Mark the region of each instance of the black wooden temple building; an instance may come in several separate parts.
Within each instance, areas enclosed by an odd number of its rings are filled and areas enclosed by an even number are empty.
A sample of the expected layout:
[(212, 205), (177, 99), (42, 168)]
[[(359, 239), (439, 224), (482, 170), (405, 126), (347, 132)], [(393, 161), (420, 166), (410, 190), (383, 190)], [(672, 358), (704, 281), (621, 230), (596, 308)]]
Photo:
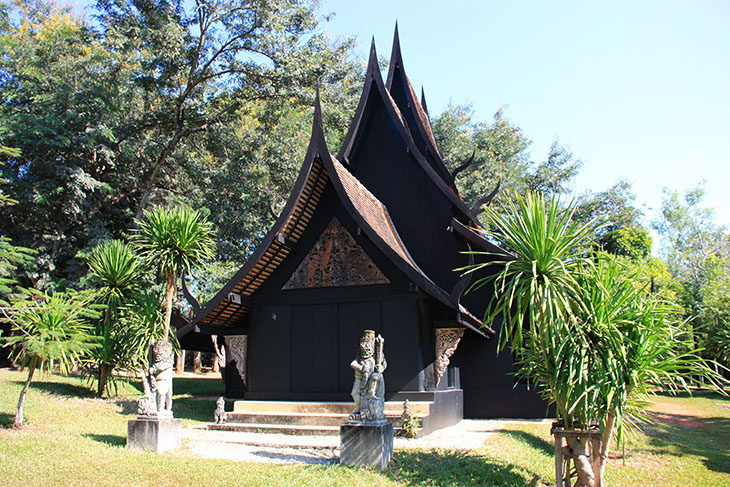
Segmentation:
[(227, 346), (226, 395), (231, 399), (294, 401), (348, 401), (354, 375), (349, 366), (357, 351), (362, 330), (371, 329), (383, 335), (388, 366), (385, 376), (388, 400), (432, 401), (447, 422), (464, 417), (532, 417), (545, 415), (546, 407), (534, 392), (514, 382), (510, 352), (496, 353), (498, 322), (483, 327), (480, 320), (492, 289), (464, 294), (470, 279), (453, 270), (473, 262), (472, 250), (506, 254), (480, 235), (475, 211), (464, 203), (439, 153), (423, 100), (418, 100), (404, 70), (396, 31), (387, 80), (382, 80), (373, 43), (361, 99), (339, 153), (333, 157), (324, 138), (320, 108), (317, 99), (310, 144), (300, 172), (283, 212), (246, 263), (215, 297), (201, 309), (194, 302), (195, 318), (177, 333), (184, 348), (210, 350), (210, 334), (225, 338)]

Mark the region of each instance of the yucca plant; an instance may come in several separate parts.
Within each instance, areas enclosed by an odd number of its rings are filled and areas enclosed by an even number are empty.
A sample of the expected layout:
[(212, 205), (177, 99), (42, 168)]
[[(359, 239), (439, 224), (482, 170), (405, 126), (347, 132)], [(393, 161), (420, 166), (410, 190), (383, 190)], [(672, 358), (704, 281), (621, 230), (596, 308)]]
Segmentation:
[(23, 426), (24, 420), (23, 408), (27, 391), (36, 369), (42, 371), (57, 366), (61, 374), (68, 374), (72, 367), (84, 359), (87, 354), (98, 346), (96, 340), (91, 333), (91, 321), (97, 318), (99, 313), (95, 311), (92, 301), (93, 297), (90, 293), (81, 293), (73, 292), (49, 294), (34, 290), (28, 290), (24, 296), (12, 300), (10, 307), (4, 310), (4, 317), (11, 323), (13, 335), (4, 339), (4, 346), (12, 347), (14, 361), (28, 368), (28, 377), (20, 393), (13, 426), (19, 428)]
[(197, 211), (187, 207), (168, 208), (158, 207), (144, 211), (143, 217), (138, 223), (138, 228), (132, 238), (139, 255), (149, 263), (157, 268), (166, 288), (164, 328), (163, 337), (168, 339), (173, 299), (177, 289), (177, 282), (183, 272), (189, 274), (192, 268), (214, 256), (215, 242), (212, 224)]
[(486, 276), (475, 280), (472, 289), (492, 283), (494, 292), (487, 304), (485, 324), (502, 319), (499, 341), (500, 351), (509, 345), (516, 358), (517, 373), (533, 383), (541, 385), (546, 399), (555, 404), (558, 418), (566, 429), (581, 428), (597, 423), (601, 431), (598, 448), (589, 448), (585, 438), (569, 438), (567, 447), (578, 474), (578, 486), (600, 486), (612, 436), (617, 427), (621, 434), (626, 414), (638, 414), (652, 387), (658, 386), (676, 390), (699, 375), (707, 377), (716, 385), (721, 379), (695, 351), (678, 353), (679, 327), (671, 322), (668, 308), (633, 282), (614, 261), (590, 252), (591, 236), (603, 223), (595, 221), (581, 223), (573, 220), (574, 204), (568, 204), (564, 209), (556, 199), (547, 203), (542, 195), (531, 193), (524, 197), (516, 196), (500, 213), (488, 207), (485, 212), (491, 237), (513, 256), (510, 260), (486, 258), (485, 262), (461, 270), (467, 272), (486, 270)]
[(91, 376), (96, 382), (97, 396), (102, 397), (106, 395), (108, 386), (112, 387), (112, 393), (116, 392), (116, 381), (113, 372), (116, 368), (129, 368), (133, 366), (133, 356), (129, 355), (128, 329), (129, 324), (120, 322), (120, 311), (135, 302), (139, 297), (144, 276), (144, 266), (130, 245), (120, 240), (109, 240), (102, 243), (93, 249), (87, 261), (91, 271), (92, 280), (96, 283), (97, 302), (103, 306), (102, 316), (95, 322), (95, 334), (99, 339), (101, 345), (92, 352), (91, 361), (94, 367)]

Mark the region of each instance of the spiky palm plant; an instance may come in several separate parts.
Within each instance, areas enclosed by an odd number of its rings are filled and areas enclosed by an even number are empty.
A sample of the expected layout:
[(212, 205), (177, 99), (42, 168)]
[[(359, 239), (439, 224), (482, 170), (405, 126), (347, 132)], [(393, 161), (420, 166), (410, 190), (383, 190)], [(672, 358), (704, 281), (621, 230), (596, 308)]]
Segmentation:
[(141, 257), (151, 264), (157, 267), (166, 287), (164, 329), (164, 338), (168, 339), (173, 299), (177, 289), (177, 281), (183, 272), (189, 273), (193, 267), (214, 256), (215, 242), (212, 224), (197, 211), (187, 207), (168, 208), (158, 207), (144, 211), (143, 217), (138, 223), (138, 228), (133, 237), (133, 242)]
[(707, 377), (716, 384), (720, 379), (694, 351), (678, 353), (679, 327), (671, 321), (668, 308), (641, 289), (613, 262), (608, 262), (589, 252), (591, 237), (601, 224), (594, 221), (582, 223), (573, 220), (574, 205), (570, 204), (564, 209), (556, 199), (547, 203), (541, 194), (529, 194), (507, 204), (504, 213), (487, 208), (486, 214), (491, 234), (513, 256), (511, 260), (495, 259), (462, 270), (472, 272), (487, 269), (487, 275), (476, 280), (473, 287), (493, 284), (494, 292), (488, 303), (485, 322), (490, 323), (502, 317), (499, 350), (509, 345), (516, 358), (518, 374), (542, 386), (546, 399), (555, 404), (558, 416), (565, 428), (584, 427), (592, 423), (599, 423), (602, 443), (589, 451), (585, 439), (568, 439), (568, 447), (578, 475), (578, 485), (602, 486), (604, 468), (612, 435), (617, 425), (620, 433), (625, 415), (639, 412), (634, 406), (642, 404), (654, 385), (676, 390), (698, 375)]
[(95, 367), (92, 376), (97, 383), (97, 397), (103, 397), (106, 393), (109, 384), (115, 392), (116, 382), (112, 373), (115, 368), (128, 368), (132, 366), (133, 358), (129, 353), (128, 333), (126, 329), (128, 323), (122, 324), (119, 318), (121, 310), (135, 301), (139, 296), (145, 267), (130, 245), (120, 240), (112, 240), (103, 242), (93, 249), (87, 261), (91, 271), (91, 275), (97, 286), (97, 300), (103, 307), (102, 315), (95, 325), (95, 333), (101, 344), (92, 354), (92, 361)]
[(91, 321), (99, 316), (93, 307), (91, 294), (74, 292), (47, 294), (30, 289), (25, 296), (11, 300), (11, 305), (4, 313), (7, 320), (11, 322), (13, 334), (3, 340), (5, 346), (13, 347), (13, 359), (28, 369), (28, 376), (20, 394), (15, 416), (14, 427), (18, 428), (23, 426), (24, 420), (23, 407), (27, 391), (36, 369), (43, 371), (55, 365), (62, 374), (66, 374), (92, 350), (98, 346), (91, 332)]

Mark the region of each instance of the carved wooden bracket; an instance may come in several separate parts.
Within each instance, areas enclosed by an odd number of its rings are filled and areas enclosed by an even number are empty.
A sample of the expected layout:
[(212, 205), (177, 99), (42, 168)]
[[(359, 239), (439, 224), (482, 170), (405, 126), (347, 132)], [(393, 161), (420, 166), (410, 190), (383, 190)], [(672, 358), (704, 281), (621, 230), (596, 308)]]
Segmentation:
[(247, 335), (232, 335), (230, 336), (225, 336), (226, 350), (230, 355), (236, 364), (237, 370), (244, 384), (246, 384), (246, 366), (247, 344)]
[(437, 328), (435, 331), (435, 347), (436, 355), (435, 368), (437, 376), (436, 385), (438, 385), (450, 362), (450, 358), (455, 352), (460, 341), (464, 333), (464, 328)]

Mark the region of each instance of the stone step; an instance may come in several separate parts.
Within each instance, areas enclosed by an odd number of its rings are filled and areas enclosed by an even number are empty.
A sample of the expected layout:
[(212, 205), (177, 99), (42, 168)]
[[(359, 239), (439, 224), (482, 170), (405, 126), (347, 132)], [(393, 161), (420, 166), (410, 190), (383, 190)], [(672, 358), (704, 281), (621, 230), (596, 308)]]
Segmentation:
[[(233, 409), (233, 413), (265, 414), (280, 413), (344, 414), (348, 415), (355, 409), (355, 405), (351, 402), (317, 402), (275, 401), (261, 401), (241, 400), (234, 402)], [(385, 411), (387, 416), (401, 416), (403, 409), (403, 402), (397, 401), (387, 401), (385, 404)], [(432, 402), (421, 402), (415, 401), (410, 403), (413, 413), (420, 416), (428, 416)]]
[(258, 433), (296, 435), (309, 436), (335, 436), (339, 435), (339, 426), (313, 425), (266, 424), (246, 423), (226, 423), (224, 424), (209, 424), (207, 428), (213, 430)]
[[(302, 413), (247, 413), (229, 412), (226, 421), (228, 423), (268, 424), (277, 425), (287, 424), (294, 425), (315, 425), (338, 426), (347, 422), (349, 414)], [(388, 419), (394, 426), (399, 427), (401, 423), (400, 414), (393, 414), (385, 413)], [(423, 418), (427, 415), (416, 415), (418, 417)]]
[(227, 414), (226, 423), (270, 424), (279, 425), (285, 424), (298, 425), (317, 425), (338, 426), (346, 422), (348, 418), (349, 414), (309, 413), (288, 413), (284, 412), (252, 413), (231, 412)]

